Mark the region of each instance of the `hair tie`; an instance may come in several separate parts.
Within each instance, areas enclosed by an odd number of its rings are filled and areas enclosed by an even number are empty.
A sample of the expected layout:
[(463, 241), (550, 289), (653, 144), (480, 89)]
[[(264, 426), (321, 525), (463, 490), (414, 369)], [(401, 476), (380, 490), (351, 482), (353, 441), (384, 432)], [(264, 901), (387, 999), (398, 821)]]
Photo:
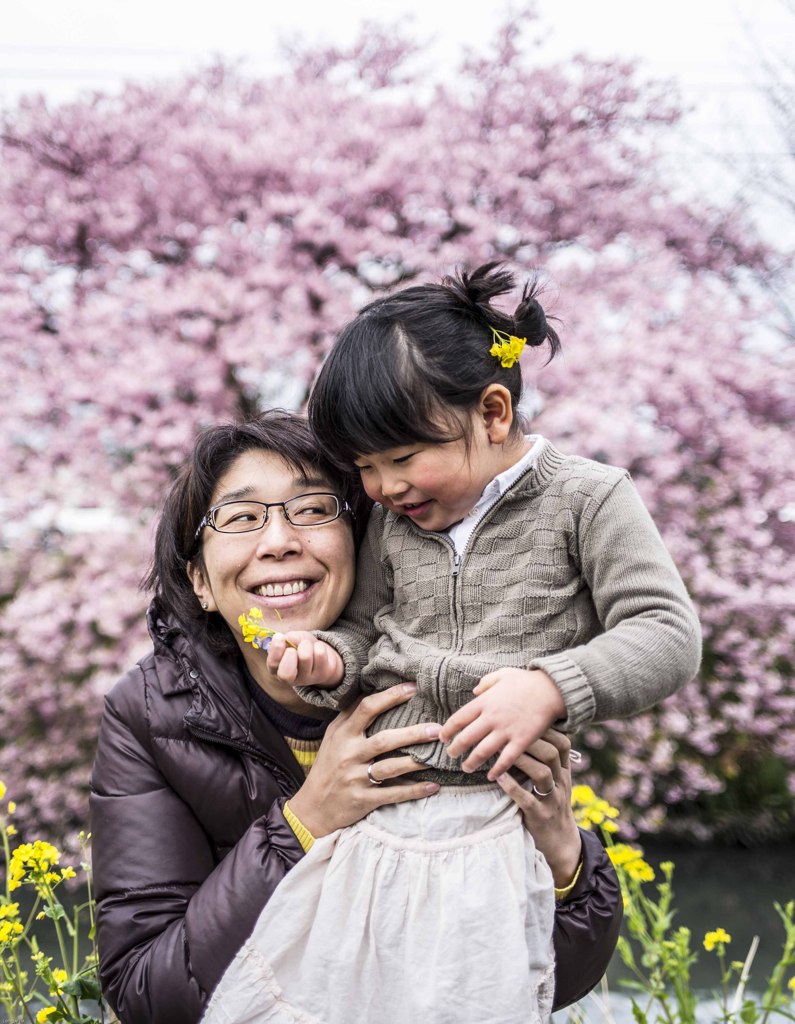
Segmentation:
[(494, 338), (494, 343), (490, 349), (490, 355), (498, 358), (503, 368), (511, 368), (519, 359), (528, 339), (509, 335), (494, 328), (490, 328)]

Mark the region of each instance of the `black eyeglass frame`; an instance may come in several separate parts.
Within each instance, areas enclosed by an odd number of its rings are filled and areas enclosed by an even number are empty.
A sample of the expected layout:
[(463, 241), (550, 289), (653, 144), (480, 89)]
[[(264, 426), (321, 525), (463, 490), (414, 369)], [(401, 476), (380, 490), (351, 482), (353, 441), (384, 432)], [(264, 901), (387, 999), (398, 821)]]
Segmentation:
[[(195, 546), (203, 529), (208, 527), (223, 535), (235, 535), (258, 531), (264, 528), (269, 520), (269, 509), (273, 507), (280, 507), (287, 522), (291, 525), (302, 529), (328, 525), (347, 513), (354, 517), (355, 513), (348, 501), (331, 492), (309, 492), (292, 497), (282, 502), (273, 502), (267, 503), (254, 500), (238, 499), (220, 503), (208, 509), (196, 529), (193, 540)], [(287, 506), (298, 499), (316, 497), (314, 496), (333, 497), (337, 506), (336, 514), (332, 517), (317, 523), (296, 523), (290, 517)], [(256, 525), (244, 530), (224, 530), (215, 525), (215, 515), (218, 510), (231, 504), (247, 504), (261, 506), (264, 513), (261, 521)]]

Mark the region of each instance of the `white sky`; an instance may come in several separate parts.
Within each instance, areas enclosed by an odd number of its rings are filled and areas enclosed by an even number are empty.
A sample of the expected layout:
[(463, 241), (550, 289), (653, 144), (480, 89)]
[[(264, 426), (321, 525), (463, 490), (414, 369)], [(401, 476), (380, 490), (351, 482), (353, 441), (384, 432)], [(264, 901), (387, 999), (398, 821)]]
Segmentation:
[[(243, 59), (245, 68), (256, 73), (274, 66), (278, 37), (298, 32), (313, 40), (349, 42), (364, 19), (409, 19), (419, 37), (434, 39), (434, 51), (443, 66), (451, 66), (463, 46), (481, 47), (507, 7), (482, 0), (477, 4), (463, 0), (283, 0), (83, 0), (0, 0), (0, 106), (12, 106), (23, 92), (43, 92), (54, 101), (70, 99), (86, 89), (114, 90), (126, 78), (145, 79), (169, 77), (207, 61), (214, 54)], [(536, 0), (543, 30), (549, 32), (548, 56), (562, 59), (578, 50), (594, 57), (637, 57), (650, 75), (677, 79), (687, 102), (696, 109), (677, 144), (681, 163), (695, 161), (702, 181), (714, 172), (710, 153), (742, 164), (758, 153), (771, 162), (784, 160), (783, 147), (771, 129), (755, 87), (760, 78), (758, 53), (790, 55), (795, 49), (795, 17), (787, 12), (781, 0), (586, 0)]]

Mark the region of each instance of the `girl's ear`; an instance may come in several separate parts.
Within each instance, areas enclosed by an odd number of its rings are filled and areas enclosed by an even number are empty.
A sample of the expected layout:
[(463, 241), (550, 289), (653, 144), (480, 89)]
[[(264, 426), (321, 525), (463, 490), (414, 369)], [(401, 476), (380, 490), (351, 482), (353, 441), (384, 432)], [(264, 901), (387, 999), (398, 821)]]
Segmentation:
[(507, 388), (501, 384), (493, 383), (487, 386), (481, 394), (478, 411), (483, 420), (491, 444), (503, 444), (508, 438), (514, 418), (511, 395)]
[(195, 593), (204, 611), (217, 611), (212, 592), (206, 581), (203, 573), (200, 567), (194, 563), (188, 562), (186, 567), (186, 571)]

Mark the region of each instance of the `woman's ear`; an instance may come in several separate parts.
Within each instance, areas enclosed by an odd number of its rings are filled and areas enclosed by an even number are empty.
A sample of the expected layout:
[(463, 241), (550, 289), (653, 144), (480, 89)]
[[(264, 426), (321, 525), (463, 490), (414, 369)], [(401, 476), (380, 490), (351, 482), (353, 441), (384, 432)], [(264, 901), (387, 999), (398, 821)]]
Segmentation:
[(204, 611), (217, 611), (212, 592), (200, 567), (194, 563), (188, 562), (186, 567), (186, 571), (195, 593)]
[(511, 396), (508, 390), (504, 385), (493, 383), (485, 388), (481, 395), (478, 411), (482, 417), (491, 444), (504, 444), (509, 436), (514, 417)]

